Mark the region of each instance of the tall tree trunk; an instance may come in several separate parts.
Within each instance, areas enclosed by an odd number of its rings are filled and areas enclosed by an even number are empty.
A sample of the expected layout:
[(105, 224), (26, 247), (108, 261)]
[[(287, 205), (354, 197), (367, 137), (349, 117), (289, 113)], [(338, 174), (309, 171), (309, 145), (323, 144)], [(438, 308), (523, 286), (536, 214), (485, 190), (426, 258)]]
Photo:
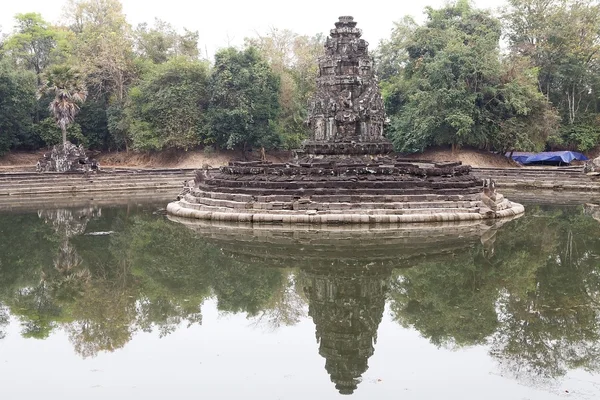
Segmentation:
[(62, 140), (63, 146), (66, 144), (67, 140), (66, 131), (66, 127), (61, 127), (62, 133)]
[(247, 142), (244, 142), (242, 149), (242, 154), (245, 161), (248, 161), (247, 152)]

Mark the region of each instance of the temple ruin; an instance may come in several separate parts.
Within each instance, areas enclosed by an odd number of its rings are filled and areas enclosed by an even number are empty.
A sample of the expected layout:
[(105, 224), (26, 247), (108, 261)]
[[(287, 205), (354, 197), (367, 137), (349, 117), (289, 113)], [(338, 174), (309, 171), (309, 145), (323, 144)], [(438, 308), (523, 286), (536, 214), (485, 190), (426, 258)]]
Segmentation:
[(435, 162), (402, 158), (393, 152), (392, 144), (384, 135), (386, 117), (384, 107), (366, 42), (352, 17), (341, 16), (325, 42), (325, 54), (320, 58), (316, 92), (309, 105), (308, 123), (311, 133), (293, 158), (283, 163), (234, 161), (218, 169), (205, 169), (197, 171), (195, 179), (187, 182), (177, 200), (168, 205), (167, 210), (170, 215), (188, 218), (257, 223), (392, 223), (456, 221), (500, 218), (521, 214), (524, 210), (522, 205), (511, 202), (495, 191), (495, 182), (490, 179), (481, 179), (470, 174), (471, 167), (457, 162)]

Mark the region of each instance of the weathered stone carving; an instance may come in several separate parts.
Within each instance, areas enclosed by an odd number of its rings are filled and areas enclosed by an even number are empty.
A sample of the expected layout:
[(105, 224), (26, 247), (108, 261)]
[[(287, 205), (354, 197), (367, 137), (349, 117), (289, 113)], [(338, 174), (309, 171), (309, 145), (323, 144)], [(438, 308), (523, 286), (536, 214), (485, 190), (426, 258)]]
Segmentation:
[(384, 154), (393, 151), (391, 142), (382, 136), (386, 117), (382, 99), (373, 68), (373, 63), (368, 53), (368, 43), (361, 38), (362, 32), (356, 27), (356, 23), (351, 16), (341, 16), (325, 42), (326, 53), (319, 60), (319, 75), (317, 79), (317, 90), (309, 105), (309, 114), (308, 123), (312, 131), (310, 139), (303, 144), (304, 152), (310, 154)]
[(586, 161), (584, 165), (584, 173), (592, 175), (598, 175), (600, 172), (600, 157)]
[(64, 145), (55, 145), (50, 153), (45, 153), (43, 158), (39, 160), (36, 166), (36, 172), (84, 172), (95, 171), (99, 169), (99, 165), (97, 161), (89, 158), (87, 155), (83, 145), (77, 146), (67, 141)]

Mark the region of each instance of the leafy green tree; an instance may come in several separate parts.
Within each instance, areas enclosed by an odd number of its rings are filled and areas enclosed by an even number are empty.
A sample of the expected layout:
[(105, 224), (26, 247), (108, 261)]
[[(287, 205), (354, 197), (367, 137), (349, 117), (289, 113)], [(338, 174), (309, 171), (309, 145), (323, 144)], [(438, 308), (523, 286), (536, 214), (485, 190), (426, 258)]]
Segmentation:
[(254, 146), (275, 147), (278, 143), (278, 137), (276, 129), (276, 121), (280, 109), (278, 97), (280, 85), (279, 79), (272, 71), (268, 64), (254, 47), (249, 47), (242, 51), (233, 48), (229, 48), (219, 51), (215, 56), (215, 65), (210, 81), (210, 101), (207, 116), (207, 128), (208, 138), (216, 143), (219, 147), (241, 150), (245, 158), (247, 150)]
[(280, 86), (279, 101), (281, 109), (278, 119), (278, 129), (281, 135), (282, 147), (287, 149), (298, 148), (303, 140), (308, 136), (308, 128), (305, 122), (307, 118), (307, 105), (310, 98), (316, 89), (316, 80), (318, 69), (318, 57), (324, 53), (324, 41), (321, 35), (311, 37), (297, 34), (288, 30), (272, 29), (267, 35), (250, 38), (246, 38), (246, 44), (257, 48), (261, 54), (268, 62), (273, 71), (280, 78)]
[(413, 18), (409, 16), (405, 16), (399, 21), (395, 22), (389, 39), (382, 40), (374, 51), (375, 65), (378, 77), (384, 82), (395, 77), (402, 75), (405, 67), (409, 61), (409, 56), (406, 50), (411, 40), (418, 25)]
[[(34, 129), (36, 137), (40, 139), (44, 145), (48, 147), (62, 144), (62, 129), (58, 126), (54, 117), (48, 117), (35, 124)], [(82, 144), (87, 147), (89, 143), (86, 137), (83, 135), (81, 127), (76, 121), (68, 126), (66, 130), (67, 140), (71, 142), (71, 143)]]
[(559, 133), (551, 138), (550, 144), (555, 147), (588, 150), (596, 145), (600, 137), (598, 122), (600, 107), (598, 95), (600, 88), (598, 71), (600, 67), (600, 32), (597, 28), (600, 23), (600, 5), (595, 0), (510, 0), (503, 14), (506, 32), (512, 54), (528, 58), (539, 71), (538, 78), (539, 87), (549, 101), (558, 109), (562, 122), (562, 126)]
[(65, 10), (71, 29), (76, 35), (73, 52), (77, 55), (77, 61), (86, 76), (86, 83), (95, 97), (109, 99), (114, 96), (114, 101), (122, 102), (127, 92), (127, 88), (135, 76), (132, 28), (126, 21), (120, 0), (71, 0)]
[(207, 63), (181, 58), (175, 58), (157, 66), (139, 85), (131, 89), (127, 111), (130, 121), (129, 127), (134, 149), (139, 150), (159, 150), (169, 148), (181, 148), (186, 149), (195, 147), (201, 144), (204, 140), (202, 132), (209, 96), (208, 82), (209, 76)]
[(0, 154), (4, 153), (11, 149), (24, 145), (34, 147), (37, 145), (33, 133), (33, 122), (32, 118), (35, 111), (35, 92), (36, 88), (35, 77), (33, 73), (27, 71), (15, 70), (9, 62), (5, 60), (0, 60)]
[[(76, 35), (73, 41), (74, 62), (84, 74), (91, 100), (103, 105), (104, 114), (97, 123), (83, 126), (83, 134), (93, 142), (92, 137), (97, 136), (99, 132), (108, 132), (110, 136), (102, 145), (106, 148), (128, 149), (130, 144), (128, 133), (123, 130), (123, 124), (114, 121), (115, 114), (120, 119), (126, 102), (126, 96), (130, 87), (137, 77), (139, 64), (135, 60), (133, 29), (126, 20), (120, 0), (70, 0), (65, 11), (70, 30)], [(84, 109), (84, 113), (98, 110)]]
[(49, 109), (54, 117), (57, 125), (59, 126), (62, 132), (62, 140), (63, 146), (67, 141), (67, 127), (73, 123), (79, 110), (79, 105), (85, 101), (88, 93), (83, 79), (79, 71), (69, 66), (55, 66), (45, 75), (43, 84), (39, 89), (40, 95), (51, 93), (55, 96), (50, 104)]
[(154, 26), (150, 28), (146, 22), (138, 25), (134, 33), (137, 53), (144, 57), (146, 57), (156, 64), (160, 64), (165, 62), (174, 57), (186, 57), (192, 59), (198, 59), (199, 56), (198, 43), (199, 34), (185, 29), (182, 35), (178, 34), (172, 25), (159, 19), (155, 19)]
[(121, 147), (118, 138), (110, 134), (108, 126), (108, 113), (104, 101), (88, 96), (85, 102), (80, 105), (80, 110), (75, 119), (75, 123), (71, 127), (79, 127), (80, 132), (76, 135), (68, 131), (68, 135), (76, 136), (78, 142), (83, 143), (87, 147), (97, 149), (112, 149)]
[(15, 61), (17, 65), (21, 65), (26, 69), (34, 71), (38, 78), (38, 84), (41, 84), (41, 75), (50, 64), (57, 59), (60, 53), (59, 41), (63, 40), (63, 45), (65, 38), (65, 31), (51, 27), (42, 17), (39, 13), (27, 13), (25, 14), (16, 14), (15, 19), (16, 25), (15, 32), (4, 42), (3, 51), (7, 53), (10, 58)]
[[(537, 89), (535, 78), (535, 70), (509, 60), (505, 62), (501, 59), (499, 43), (501, 32), (501, 22), (487, 12), (471, 7), (467, 1), (461, 0), (440, 9), (426, 8), (427, 20), (423, 26), (416, 26), (409, 19), (397, 25), (390, 42), (383, 43), (378, 56), (385, 64), (380, 68), (389, 81), (383, 84), (386, 103), (390, 110), (392, 122), (390, 135), (397, 148), (402, 151), (418, 151), (433, 145), (471, 146), (502, 151), (515, 147), (540, 145), (551, 132), (552, 124), (545, 124), (541, 130), (532, 121), (551, 117), (551, 110)], [(521, 129), (533, 126), (537, 129), (532, 135), (528, 130), (524, 136)], [(393, 54), (398, 51), (406, 53), (399, 55)]]

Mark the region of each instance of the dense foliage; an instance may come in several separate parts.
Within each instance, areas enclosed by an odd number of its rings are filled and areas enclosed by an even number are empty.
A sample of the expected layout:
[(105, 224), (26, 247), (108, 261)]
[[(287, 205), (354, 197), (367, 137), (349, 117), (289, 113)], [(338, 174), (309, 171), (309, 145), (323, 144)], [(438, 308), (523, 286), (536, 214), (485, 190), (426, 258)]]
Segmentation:
[(129, 103), (127, 109), (129, 120), (128, 131), (135, 150), (161, 150), (167, 148), (193, 148), (203, 143), (203, 137), (201, 131), (204, 124), (204, 115), (208, 105), (208, 66), (203, 63), (182, 58), (174, 58), (154, 67), (148, 75), (129, 91)]
[(8, 62), (4, 60), (0, 60), (0, 153), (5, 152), (12, 148), (24, 148), (33, 147), (39, 145), (34, 136), (32, 118), (35, 111), (35, 94), (36, 90), (35, 81), (35, 75), (27, 71), (16, 70), (11, 67)]
[(255, 145), (267, 147), (275, 147), (278, 143), (274, 123), (279, 111), (278, 95), (279, 89), (279, 80), (255, 48), (250, 47), (243, 51), (230, 48), (218, 52), (215, 57), (215, 64), (210, 85), (210, 101), (207, 124), (207, 136), (217, 144), (225, 145), (230, 149), (238, 148), (245, 152), (250, 146)]
[(464, 0), (440, 9), (426, 8), (427, 21), (420, 27), (408, 19), (397, 25), (390, 41), (384, 42), (379, 50), (379, 67), (384, 78), (385, 98), (391, 120), (389, 134), (400, 151), (415, 152), (433, 145), (469, 146), (500, 151), (543, 147), (546, 138), (552, 131), (553, 116), (550, 105), (537, 88), (536, 70), (512, 56), (502, 56), (499, 45), (502, 33), (501, 22), (486, 11), (474, 9)]
[[(81, 72), (88, 96), (66, 132), (68, 139), (99, 150), (157, 151), (171, 148), (188, 149), (206, 146), (244, 150), (256, 147), (294, 149), (307, 137), (307, 103), (315, 88), (318, 57), (323, 53), (323, 35), (303, 36), (287, 30), (272, 29), (269, 33), (246, 39), (243, 47), (221, 49), (211, 61), (198, 49), (199, 32), (176, 28), (162, 19), (132, 27), (126, 20), (120, 0), (73, 0), (66, 3), (64, 25), (52, 25), (37, 13), (16, 14), (14, 30), (0, 40), (0, 153), (15, 149), (37, 149), (60, 142), (60, 131), (49, 108), (53, 95), (36, 98), (36, 92), (53, 69), (66, 66)], [(501, 152), (517, 150), (569, 149), (585, 151), (596, 148), (600, 139), (600, 105), (598, 100), (600, 61), (600, 6), (597, 0), (509, 0), (499, 14), (477, 8), (466, 0), (458, 0), (439, 8), (425, 7), (425, 22), (418, 24), (408, 16), (397, 22), (391, 36), (373, 49), (390, 124), (386, 131), (398, 150), (413, 152), (432, 146), (469, 146)]]
[(600, 56), (600, 4), (593, 0), (550, 0), (546, 1), (530, 0), (508, 0), (509, 5), (503, 15), (511, 54), (526, 59), (539, 71), (538, 78), (539, 89), (558, 110), (562, 123), (560, 128), (551, 141), (553, 145), (572, 149), (587, 150), (597, 145), (600, 134), (598, 123), (600, 109), (598, 105)]

